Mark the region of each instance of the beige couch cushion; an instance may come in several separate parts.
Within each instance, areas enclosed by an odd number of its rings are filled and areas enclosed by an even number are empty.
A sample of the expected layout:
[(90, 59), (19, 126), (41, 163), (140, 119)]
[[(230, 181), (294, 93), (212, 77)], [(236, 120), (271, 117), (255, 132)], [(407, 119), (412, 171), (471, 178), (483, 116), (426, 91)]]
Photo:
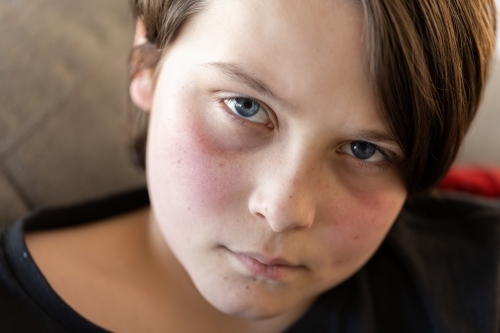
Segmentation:
[(500, 165), (500, 51), (493, 65), (483, 100), (477, 115), (470, 129), (457, 159), (457, 163), (468, 164), (491, 164)]
[(125, 147), (124, 124), (124, 107), (126, 83), (126, 61), (133, 34), (133, 27), (128, 0), (95, 0), (75, 1), (53, 0), (0, 1), (0, 98), (2, 109), (0, 116), (0, 224), (10, 223), (26, 212), (36, 207), (66, 203), (144, 184), (144, 176), (129, 163)]

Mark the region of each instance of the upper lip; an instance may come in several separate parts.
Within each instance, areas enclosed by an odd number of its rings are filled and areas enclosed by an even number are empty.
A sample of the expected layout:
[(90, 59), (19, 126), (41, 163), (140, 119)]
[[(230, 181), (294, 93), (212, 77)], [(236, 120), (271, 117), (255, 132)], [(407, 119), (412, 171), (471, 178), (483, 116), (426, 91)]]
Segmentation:
[(275, 257), (273, 258), (259, 253), (253, 252), (233, 252), (237, 255), (240, 255), (249, 257), (265, 265), (271, 266), (276, 265), (284, 265), (292, 267), (300, 267), (303, 265), (294, 264), (294, 263), (287, 260), (279, 257)]

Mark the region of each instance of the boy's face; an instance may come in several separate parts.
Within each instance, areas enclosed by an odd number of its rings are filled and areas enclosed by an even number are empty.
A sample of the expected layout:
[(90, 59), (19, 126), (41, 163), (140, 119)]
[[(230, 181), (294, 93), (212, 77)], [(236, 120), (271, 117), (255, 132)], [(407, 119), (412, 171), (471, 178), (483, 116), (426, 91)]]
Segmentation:
[(360, 269), (379, 246), (398, 214), (406, 197), (405, 186), (396, 164), (403, 156), (396, 144), (389, 141), (388, 130), (377, 113), (364, 53), (362, 8), (349, 1), (302, 1), (279, 0), (267, 1), (219, 0), (212, 3), (190, 20), (166, 51), (154, 93), (147, 154), (147, 177), (155, 218), (164, 238), (203, 296), (220, 311), (248, 318), (262, 318), (283, 314), (306, 306), (319, 294), (337, 285)]

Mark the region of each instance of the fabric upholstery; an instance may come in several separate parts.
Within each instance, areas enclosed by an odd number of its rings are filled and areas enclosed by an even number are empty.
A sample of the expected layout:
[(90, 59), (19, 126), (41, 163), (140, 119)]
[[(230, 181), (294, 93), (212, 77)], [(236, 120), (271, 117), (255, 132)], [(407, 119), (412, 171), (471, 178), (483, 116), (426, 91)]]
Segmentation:
[(481, 106), (476, 117), (473, 122), (457, 159), (457, 163), (462, 164), (500, 165), (500, 45), (499, 47), (495, 62), (492, 67)]
[(0, 224), (10, 223), (33, 208), (68, 203), (144, 184), (144, 174), (133, 167), (129, 161), (125, 147), (124, 112), (126, 85), (126, 63), (133, 36), (133, 24), (127, 0), (95, 0), (75, 1), (53, 0), (17, 0), (0, 2), (0, 100), (1, 104), (0, 121)]

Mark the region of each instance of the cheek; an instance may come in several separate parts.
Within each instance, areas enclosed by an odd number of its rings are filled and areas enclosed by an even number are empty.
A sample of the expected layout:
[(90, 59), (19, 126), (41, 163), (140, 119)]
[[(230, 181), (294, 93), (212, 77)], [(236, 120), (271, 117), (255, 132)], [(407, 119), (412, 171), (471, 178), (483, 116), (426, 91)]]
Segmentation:
[[(355, 193), (357, 195), (346, 195), (344, 200), (337, 200), (335, 204), (330, 205), (330, 210), (324, 212), (326, 216), (332, 217), (331, 222), (326, 223), (328, 230), (324, 232), (325, 237), (323, 240), (328, 246), (332, 261), (328, 264), (338, 266), (344, 266), (348, 270), (358, 269), (374, 252), (383, 240), (397, 217), (406, 198), (406, 192), (402, 184), (394, 187)], [(394, 184), (400, 184), (397, 180)]]
[(227, 208), (230, 203), (227, 199), (236, 196), (238, 185), (235, 180), (241, 179), (241, 172), (235, 164), (231, 162), (231, 157), (225, 153), (214, 143), (203, 122), (195, 111), (197, 106), (186, 103), (176, 108), (175, 104), (168, 110), (161, 110), (160, 116), (153, 115), (148, 141), (148, 184), (153, 202), (158, 210), (167, 218), (185, 219), (186, 214), (192, 218), (210, 212), (220, 212)]

